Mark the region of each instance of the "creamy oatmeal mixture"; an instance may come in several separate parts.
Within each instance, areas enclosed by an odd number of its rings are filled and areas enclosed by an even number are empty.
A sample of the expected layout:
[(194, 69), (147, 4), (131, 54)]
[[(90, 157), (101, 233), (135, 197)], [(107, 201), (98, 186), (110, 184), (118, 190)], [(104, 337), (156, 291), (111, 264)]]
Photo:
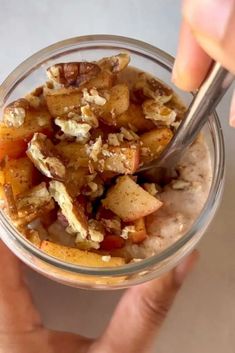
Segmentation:
[(181, 237), (191, 226), (201, 211), (209, 193), (211, 181), (211, 165), (208, 151), (202, 135), (198, 138), (185, 154), (177, 168), (178, 178), (163, 186), (138, 178), (136, 173), (141, 166), (147, 164), (159, 156), (170, 141), (184, 116), (185, 108), (173, 91), (157, 79), (128, 65), (131, 57), (127, 54), (121, 54), (92, 63), (78, 62), (57, 64), (46, 69), (49, 81), (26, 96), (8, 105), (3, 112), (3, 121), (0, 125), (0, 187), (2, 206), (19, 232), (41, 250), (62, 260), (80, 265), (100, 267), (105, 266), (119, 266), (132, 260), (145, 258), (160, 252)]

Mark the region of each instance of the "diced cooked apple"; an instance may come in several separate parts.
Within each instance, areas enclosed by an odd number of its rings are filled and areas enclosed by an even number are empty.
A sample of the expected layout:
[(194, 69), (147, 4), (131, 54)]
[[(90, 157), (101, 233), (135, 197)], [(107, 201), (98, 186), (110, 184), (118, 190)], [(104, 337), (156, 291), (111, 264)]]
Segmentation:
[(68, 167), (72, 167), (76, 169), (82, 167), (88, 167), (89, 158), (86, 151), (85, 145), (75, 142), (62, 142), (55, 146), (58, 152), (63, 158)]
[(15, 160), (10, 160), (6, 161), (4, 168), (4, 183), (10, 184), (12, 188), (14, 196), (15, 196), (24, 192), (30, 189), (33, 185), (37, 179), (38, 175), (37, 171), (33, 164), (27, 157), (23, 157)]
[(125, 244), (125, 240), (121, 237), (116, 235), (107, 235), (104, 239), (102, 243), (100, 245), (100, 249), (106, 251), (111, 251), (123, 248)]
[(98, 73), (96, 77), (92, 79), (84, 85), (82, 85), (82, 88), (85, 88), (84, 87), (88, 89), (94, 88), (99, 89), (107, 89), (111, 88), (114, 82), (114, 75), (109, 72), (105, 71), (100, 71), (102, 72)]
[(27, 143), (32, 137), (35, 132), (40, 132), (45, 134), (50, 137), (52, 133), (52, 127), (51, 116), (45, 108), (38, 109), (38, 110), (30, 108), (26, 113), (24, 124), (18, 127), (8, 126), (4, 123), (0, 123), (0, 161), (6, 156), (10, 158), (18, 158), (23, 155), (27, 148)]
[(150, 194), (137, 184), (133, 179), (128, 176), (121, 176), (117, 181), (116, 185), (110, 189), (106, 197), (103, 201), (103, 206), (109, 209), (119, 216), (123, 221), (128, 222), (136, 220), (145, 216), (152, 213), (157, 210), (162, 206), (162, 202), (157, 199)]
[(130, 103), (128, 110), (121, 114), (116, 117), (116, 124), (118, 127), (133, 128), (140, 132), (148, 131), (154, 128), (155, 126), (153, 122), (147, 119), (146, 119), (141, 106), (136, 104)]
[(84, 186), (86, 176), (90, 173), (89, 172), (88, 168), (81, 167), (77, 169), (70, 167), (71, 168), (67, 168), (67, 176), (65, 182), (65, 184), (71, 196), (74, 197), (78, 196), (82, 187), (83, 186)]
[(139, 144), (134, 142), (131, 144), (124, 144), (120, 146), (109, 146), (105, 149), (102, 149), (98, 159), (98, 162), (94, 165), (96, 170), (100, 172), (109, 171), (118, 173), (123, 174), (132, 174), (138, 169), (139, 165), (139, 159), (140, 151)]
[(109, 261), (105, 260), (103, 256), (98, 254), (82, 250), (75, 248), (68, 247), (53, 243), (49, 241), (42, 241), (40, 249), (49, 255), (50, 255), (68, 263), (70, 263), (82, 266), (93, 267), (112, 267), (121, 266), (125, 264), (125, 260), (120, 257), (110, 257)]
[(73, 88), (62, 88), (60, 89), (45, 89), (44, 94), (48, 109), (50, 113), (53, 117), (58, 117), (62, 116), (69, 111), (74, 109), (74, 107), (77, 107), (81, 105), (81, 99), (83, 95), (81, 89)]
[(146, 229), (145, 223), (145, 219), (143, 218), (141, 218), (133, 222), (133, 226), (135, 227), (135, 231), (128, 234), (128, 239), (130, 239), (134, 244), (138, 244), (145, 240), (148, 236)]
[(141, 153), (141, 160), (143, 163), (147, 163), (154, 159), (158, 157), (169, 143), (173, 136), (173, 132), (168, 128), (156, 128), (152, 130), (147, 132), (146, 132), (140, 136), (140, 141), (142, 142)]
[(102, 106), (97, 107), (97, 112), (99, 115), (101, 120), (106, 124), (111, 125), (115, 125), (115, 117), (123, 113), (128, 109), (129, 105), (129, 90), (127, 85), (123, 84), (118, 84), (114, 86), (113, 86), (109, 92), (108, 91), (109, 97), (109, 98), (106, 103)]

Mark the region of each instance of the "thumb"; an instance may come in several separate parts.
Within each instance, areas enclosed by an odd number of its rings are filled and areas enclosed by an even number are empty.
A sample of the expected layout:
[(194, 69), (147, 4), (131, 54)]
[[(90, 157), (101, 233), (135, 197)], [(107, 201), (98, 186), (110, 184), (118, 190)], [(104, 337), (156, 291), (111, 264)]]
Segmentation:
[(181, 286), (185, 278), (193, 267), (198, 257), (198, 253), (195, 251), (173, 270), (164, 276), (158, 279), (152, 281), (132, 288), (127, 291), (120, 302), (108, 327), (101, 338), (97, 343), (104, 348), (105, 353), (127, 353), (136, 353), (145, 352), (147, 353), (153, 342), (155, 336), (162, 324), (178, 290)]
[(11, 334), (9, 333), (30, 332), (36, 328), (41, 327), (41, 321), (40, 316), (33, 303), (28, 289), (24, 281), (22, 270), (22, 265), (20, 262), (0, 240), (0, 313), (0, 333), (4, 333)]
[(219, 62), (229, 70), (235, 74), (235, 42), (234, 38), (235, 28), (235, 0), (184, 0), (183, 5), (183, 16), (190, 26), (196, 39), (200, 45), (205, 51), (208, 54), (215, 60)]

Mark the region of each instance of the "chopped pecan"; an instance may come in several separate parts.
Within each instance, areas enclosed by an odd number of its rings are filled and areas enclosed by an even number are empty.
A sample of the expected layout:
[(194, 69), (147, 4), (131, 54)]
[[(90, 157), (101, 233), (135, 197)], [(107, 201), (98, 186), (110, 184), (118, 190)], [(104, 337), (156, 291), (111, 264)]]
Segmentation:
[(101, 96), (97, 90), (93, 88), (88, 91), (85, 87), (83, 90), (83, 103), (85, 104), (89, 103), (94, 104), (100, 106), (101, 106), (105, 105), (107, 100), (106, 98)]
[(151, 98), (162, 104), (163, 104), (171, 100), (173, 93), (172, 89), (169, 88), (165, 85), (159, 81), (153, 78), (151, 78), (147, 75), (144, 73), (139, 74), (139, 78), (135, 84), (132, 91), (134, 100), (138, 103), (142, 103), (144, 102), (146, 98)]
[(64, 133), (64, 134), (68, 136), (77, 137), (77, 140), (82, 142), (86, 142), (89, 138), (90, 137), (89, 132), (92, 127), (90, 124), (82, 122), (76, 121), (75, 119), (57, 118), (55, 120), (55, 124), (59, 126)]
[(3, 119), (5, 124), (9, 126), (10, 127), (19, 127), (23, 125), (25, 120), (26, 114), (26, 112), (29, 108), (29, 104), (27, 100), (25, 99), (20, 99), (13, 102), (7, 106), (4, 110)]
[(46, 135), (39, 133), (35, 133), (33, 137), (28, 146), (27, 154), (37, 168), (45, 175), (50, 178), (55, 178), (61, 180), (65, 178), (66, 171), (65, 167), (52, 142), (48, 139)]
[(102, 70), (106, 70), (111, 72), (113, 73), (117, 73), (125, 69), (129, 63), (130, 62), (130, 58), (129, 54), (125, 53), (124, 53), (117, 54), (119, 55), (104, 58), (99, 61), (98, 60), (98, 64)]
[(54, 202), (51, 197), (46, 187), (46, 183), (42, 182), (42, 183), (36, 186), (24, 193), (17, 196), (16, 201), (18, 216), (17, 220), (14, 222), (17, 226), (26, 224), (37, 218), (50, 211), (54, 208)]
[(71, 62), (69, 63), (59, 63), (55, 65), (48, 68), (47, 70), (47, 74), (50, 79), (65, 86), (75, 86), (77, 87), (87, 82), (96, 76), (100, 72), (100, 68), (97, 64), (93, 63), (85, 62)]
[(175, 122), (176, 116), (176, 112), (168, 107), (164, 105), (153, 99), (147, 99), (143, 104), (143, 110), (146, 119), (150, 119), (151, 120), (155, 123), (159, 123), (163, 125), (170, 126)]
[(43, 86), (40, 86), (36, 88), (31, 92), (25, 96), (25, 98), (28, 102), (31, 107), (35, 109), (38, 109), (43, 102), (44, 104), (43, 91)]
[(89, 221), (89, 226), (88, 230), (89, 234), (89, 238), (93, 241), (100, 243), (101, 242), (104, 240), (104, 236), (105, 232), (103, 227), (101, 223), (100, 224), (97, 220), (91, 219)]
[(51, 181), (49, 189), (51, 195), (59, 205), (63, 214), (67, 220), (69, 224), (69, 229), (72, 233), (80, 235), (82, 239), (86, 239), (88, 232), (88, 224), (87, 219), (83, 210), (77, 202), (73, 200), (68, 191), (66, 187), (62, 182), (56, 181)]

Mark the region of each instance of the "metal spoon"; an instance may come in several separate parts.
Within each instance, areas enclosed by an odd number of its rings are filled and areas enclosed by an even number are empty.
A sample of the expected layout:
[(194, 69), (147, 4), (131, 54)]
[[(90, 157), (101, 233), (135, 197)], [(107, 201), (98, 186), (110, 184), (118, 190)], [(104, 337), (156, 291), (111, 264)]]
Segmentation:
[(176, 175), (175, 168), (186, 149), (195, 139), (205, 123), (234, 80), (234, 75), (230, 73), (218, 63), (214, 63), (211, 70), (199, 89), (188, 109), (186, 115), (168, 146), (163, 152), (159, 158), (151, 162), (151, 163), (140, 168), (137, 173), (144, 172), (145, 177), (155, 182), (163, 183), (167, 183), (170, 179)]

